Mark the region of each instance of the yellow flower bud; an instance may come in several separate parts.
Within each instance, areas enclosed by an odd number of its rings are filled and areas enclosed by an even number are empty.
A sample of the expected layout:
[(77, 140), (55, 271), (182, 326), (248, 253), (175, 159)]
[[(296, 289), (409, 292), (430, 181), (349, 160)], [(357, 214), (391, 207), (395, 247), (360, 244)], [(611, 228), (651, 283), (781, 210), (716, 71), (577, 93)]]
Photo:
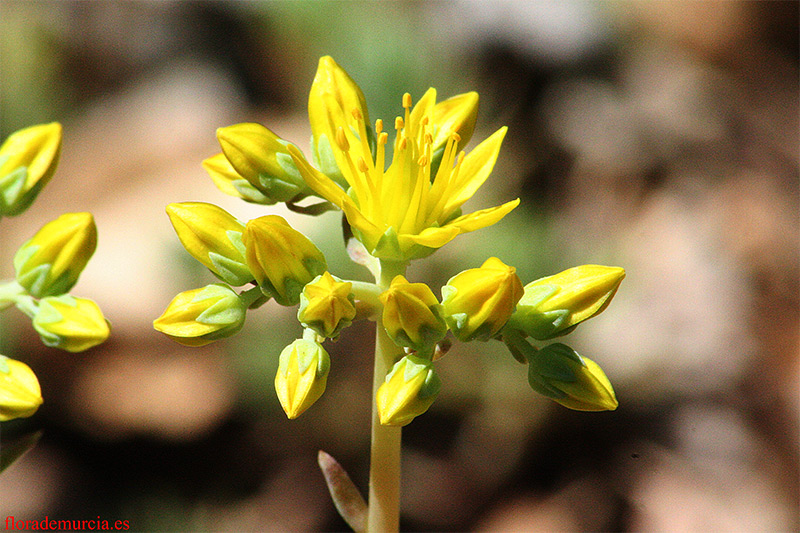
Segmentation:
[(242, 241), (242, 236), (245, 226), (228, 212), (212, 204), (198, 202), (170, 203), (166, 210), (175, 231), (186, 250), (220, 279), (234, 286), (240, 286), (252, 281), (254, 277), (248, 268), (245, 259), (245, 247)]
[(293, 229), (282, 217), (275, 215), (269, 215), (250, 220), (247, 224), (242, 238), (246, 248), (246, 262), (264, 294), (271, 296), (281, 305), (297, 305), (304, 286), (327, 269), (325, 257), (313, 243), (301, 233)]
[(506, 265), (497, 258), (491, 257), (479, 268), (464, 271), (451, 278), (442, 289), (442, 304), (448, 325), (458, 339), (464, 341), (475, 340), (487, 340), (496, 335), (509, 319), (523, 293), (523, 287), (514, 267)]
[(392, 281), (389, 288), (380, 295), (380, 300), (383, 305), (382, 322), (389, 336), (400, 346), (411, 348), (421, 353), (432, 352), (432, 348), (446, 336), (447, 327), (441, 313), (441, 306), (429, 287), (423, 283), (409, 283), (402, 275), (398, 275)]
[(73, 297), (66, 294), (59, 296), (44, 297), (40, 300), (32, 323), (45, 345), (71, 352), (82, 352), (103, 342), (108, 338), (110, 331), (109, 325), (96, 303), (89, 299)]
[(214, 183), (220, 191), (231, 196), (237, 197), (251, 203), (266, 205), (271, 205), (277, 202), (266, 196), (252, 185), (243, 177), (237, 173), (228, 160), (223, 152), (203, 160), (202, 165), (209, 175)]
[(37, 378), (28, 365), (0, 354), (0, 422), (32, 416), (43, 402), (40, 386)]
[(217, 137), (225, 156), (233, 169), (268, 199), (270, 204), (299, 200), (311, 193), (289, 154), (287, 147), (290, 143), (281, 139), (264, 126), (254, 123), (243, 123), (217, 129)]
[(563, 344), (556, 343), (547, 346), (529, 356), (529, 383), (534, 390), (573, 410), (586, 411), (597, 411), (616, 410), (618, 403), (612, 385), (600, 367), (590, 359), (581, 356), (571, 348)]
[(0, 215), (11, 216), (18, 215), (28, 208), (42, 189), (54, 174), (60, 154), (62, 138), (62, 127), (58, 122), (34, 126), (17, 131), (7, 138), (0, 148)]
[(298, 319), (304, 326), (312, 329), (318, 334), (324, 337), (333, 338), (337, 337), (340, 331), (351, 324), (356, 314), (351, 282), (345, 282), (333, 276), (327, 271), (310, 282), (306, 284), (300, 297), (300, 306), (298, 312)]
[[(346, 182), (339, 167), (347, 164), (340, 150), (336, 149), (337, 143), (337, 128), (346, 127), (360, 135), (364, 132), (365, 137), (372, 135), (366, 101), (362, 91), (347, 73), (328, 55), (320, 59), (315, 77), (309, 94), (308, 111), (312, 134), (312, 158), (320, 170), (341, 185), (345, 186)], [(362, 151), (361, 156), (366, 159), (369, 155)], [(371, 143), (375, 139), (364, 139)]]
[(92, 215), (86, 212), (65, 214), (43, 226), (34, 236), (20, 247), (14, 258), (17, 282), (33, 296), (38, 298), (66, 293), (74, 286), (96, 248), (97, 240), (97, 231)]
[(385, 381), (377, 391), (376, 400), (379, 418), (382, 425), (399, 426), (404, 426), (411, 422), (414, 418), (426, 412), (436, 398), (441, 387), (441, 382), (433, 369), (431, 361), (416, 356), (406, 355), (397, 362), (387, 376)]
[(625, 275), (624, 268), (596, 265), (584, 265), (569, 269), (557, 274), (534, 281), (525, 286), (524, 293), (508, 325), (540, 341), (568, 333), (581, 322), (598, 314), (607, 307)]
[(325, 391), (330, 365), (330, 358), (325, 349), (318, 343), (312, 340), (298, 339), (284, 349), (280, 355), (278, 371), (275, 380), (275, 389), (281, 405), (289, 419), (295, 419), (315, 403)]
[(179, 293), (170, 303), (162, 315), (153, 322), (154, 329), (163, 333), (181, 344), (188, 346), (202, 346), (219, 339), (232, 336), (240, 330), (244, 323), (248, 304), (234, 290), (223, 284), (212, 284), (205, 287)]

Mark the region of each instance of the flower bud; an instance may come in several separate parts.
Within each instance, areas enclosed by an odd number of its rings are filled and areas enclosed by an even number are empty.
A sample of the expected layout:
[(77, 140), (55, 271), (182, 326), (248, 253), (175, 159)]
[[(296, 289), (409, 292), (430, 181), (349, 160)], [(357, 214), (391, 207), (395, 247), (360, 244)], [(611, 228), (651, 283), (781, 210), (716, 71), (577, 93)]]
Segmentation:
[(513, 316), (509, 321), (509, 326), (539, 340), (548, 339), (569, 333), (577, 324), (598, 314), (607, 307), (625, 275), (624, 268), (595, 265), (584, 265), (569, 269), (557, 274), (534, 281), (525, 286), (523, 295)]
[(333, 276), (327, 271), (310, 282), (306, 284), (300, 297), (300, 306), (298, 312), (298, 319), (304, 326), (312, 329), (318, 334), (324, 337), (333, 338), (337, 337), (340, 331), (351, 324), (356, 314), (351, 282), (345, 282)]
[(464, 271), (451, 278), (442, 289), (442, 304), (448, 325), (458, 339), (464, 341), (475, 340), (487, 340), (497, 334), (512, 314), (516, 305), (523, 293), (523, 287), (514, 267), (506, 265), (496, 258), (491, 257), (479, 268)]
[(243, 123), (217, 129), (217, 137), (224, 153), (232, 168), (268, 199), (270, 204), (300, 199), (312, 193), (297, 169), (287, 148), (290, 143), (281, 139), (264, 126), (254, 123)]
[(600, 367), (590, 359), (581, 356), (570, 347), (558, 342), (547, 346), (529, 356), (529, 372), (528, 379), (531, 386), (535, 391), (549, 397), (567, 408), (582, 411), (595, 411), (616, 410), (618, 403), (612, 385)]
[[(336, 146), (336, 134), (338, 126), (344, 126), (355, 132), (365, 131), (366, 136), (372, 134), (365, 97), (359, 87), (341, 67), (328, 55), (320, 59), (315, 77), (309, 94), (308, 111), (312, 134), (312, 158), (320, 170), (341, 185), (347, 185), (338, 165), (345, 165), (345, 159), (337, 163), (337, 157), (341, 157), (341, 151), (332, 149)], [(361, 154), (365, 159), (370, 154)]]
[(264, 294), (271, 296), (281, 305), (298, 305), (303, 287), (328, 269), (325, 257), (313, 243), (301, 233), (293, 229), (282, 217), (275, 215), (269, 215), (250, 220), (247, 224), (242, 238), (246, 248), (246, 262)]
[(41, 299), (32, 322), (34, 328), (39, 334), (45, 345), (71, 352), (82, 352), (103, 342), (108, 338), (110, 331), (108, 322), (95, 302), (89, 299), (73, 297), (67, 294), (47, 297)]
[(244, 323), (248, 305), (234, 290), (223, 284), (212, 284), (205, 287), (179, 293), (170, 303), (162, 315), (153, 322), (154, 328), (181, 344), (188, 346), (202, 346), (219, 339), (230, 337), (239, 331)]
[(262, 193), (243, 177), (237, 173), (223, 153), (221, 153), (203, 160), (202, 165), (207, 172), (218, 189), (228, 195), (240, 198), (250, 203), (266, 205), (272, 205), (276, 202)]
[(58, 122), (34, 126), (17, 131), (7, 138), (0, 148), (0, 216), (12, 216), (20, 214), (29, 207), (54, 173), (59, 159), (62, 139), (62, 127)]
[(212, 204), (198, 202), (170, 203), (166, 210), (175, 231), (186, 250), (220, 279), (233, 286), (240, 286), (252, 281), (254, 277), (248, 268), (245, 259), (245, 247), (242, 241), (242, 236), (245, 226), (226, 211)]
[(380, 295), (380, 300), (383, 305), (382, 322), (387, 332), (397, 345), (414, 349), (422, 354), (431, 352), (436, 343), (444, 338), (447, 332), (447, 327), (441, 313), (441, 306), (429, 287), (423, 283), (409, 283), (402, 275), (398, 275), (392, 281), (389, 288)]
[(317, 342), (305, 339), (298, 339), (284, 349), (280, 355), (278, 371), (275, 380), (275, 389), (280, 402), (289, 419), (295, 419), (315, 403), (325, 391), (330, 365), (330, 358), (325, 349)]
[(441, 382), (433, 369), (431, 361), (411, 355), (406, 355), (395, 364), (378, 390), (376, 396), (376, 400), (379, 418), (382, 425), (399, 426), (404, 426), (411, 422), (414, 418), (426, 412), (436, 398), (441, 387)]
[(28, 365), (0, 354), (0, 422), (8, 421), (17, 418), (23, 418), (32, 416), (43, 402), (40, 386), (37, 378)]
[(34, 236), (19, 248), (14, 258), (17, 282), (36, 298), (64, 294), (74, 286), (96, 248), (97, 240), (97, 231), (92, 215), (85, 213), (67, 213), (43, 226)]

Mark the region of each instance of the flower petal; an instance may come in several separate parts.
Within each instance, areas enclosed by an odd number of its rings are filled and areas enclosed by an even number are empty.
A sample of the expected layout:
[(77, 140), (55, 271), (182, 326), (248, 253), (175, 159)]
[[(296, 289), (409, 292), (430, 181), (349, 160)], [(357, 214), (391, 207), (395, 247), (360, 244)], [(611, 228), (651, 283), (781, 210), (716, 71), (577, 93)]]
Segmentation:
[(498, 222), (507, 214), (515, 208), (520, 202), (519, 198), (504, 204), (470, 213), (459, 217), (445, 225), (444, 228), (453, 227), (458, 228), (460, 233), (464, 233), (490, 226)]
[(287, 148), (295, 164), (308, 186), (323, 198), (329, 201), (341, 209), (343, 203), (347, 197), (345, 191), (326, 175), (311, 166), (300, 151), (300, 150), (290, 144)]
[(457, 177), (457, 182), (450, 185), (449, 190), (444, 193), (447, 198), (447, 202), (444, 209), (444, 213), (450, 213), (472, 197), (489, 176), (495, 164), (507, 127), (503, 127), (482, 142), (465, 157)]
[(405, 240), (424, 246), (431, 248), (439, 248), (446, 244), (456, 237), (462, 231), (457, 226), (448, 225), (441, 227), (431, 227), (424, 229), (419, 235), (401, 234), (399, 238), (402, 246)]

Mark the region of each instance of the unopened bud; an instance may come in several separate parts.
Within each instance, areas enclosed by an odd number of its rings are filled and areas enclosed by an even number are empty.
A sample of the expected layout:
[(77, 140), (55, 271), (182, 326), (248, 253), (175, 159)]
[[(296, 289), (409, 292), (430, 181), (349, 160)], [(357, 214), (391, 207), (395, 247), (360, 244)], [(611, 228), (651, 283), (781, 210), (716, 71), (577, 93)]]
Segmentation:
[(108, 338), (110, 331), (108, 322), (95, 302), (88, 299), (65, 295), (45, 297), (40, 300), (32, 323), (45, 345), (71, 352), (82, 352), (103, 342)]
[(577, 324), (602, 312), (609, 304), (625, 275), (624, 268), (596, 265), (584, 265), (569, 269), (557, 274), (534, 281), (525, 286), (523, 296), (517, 306), (515, 313), (509, 321), (509, 326), (539, 340), (548, 339), (569, 333)]
[(298, 319), (304, 326), (312, 329), (318, 334), (324, 337), (333, 338), (337, 337), (340, 331), (351, 324), (356, 314), (354, 299), (351, 282), (345, 282), (333, 276), (326, 271), (305, 286), (300, 297), (300, 306), (298, 312)]
[(7, 138), (0, 148), (0, 216), (15, 216), (26, 210), (53, 175), (57, 166), (60, 154), (62, 138), (62, 127), (58, 122), (34, 126), (17, 131)]
[(514, 267), (506, 265), (497, 258), (491, 257), (481, 267), (464, 271), (451, 278), (442, 289), (444, 314), (448, 325), (458, 339), (464, 341), (475, 340), (487, 340), (496, 335), (509, 319), (523, 293), (523, 287)]
[(316, 277), (327, 270), (327, 264), (324, 256), (314, 244), (305, 236), (291, 227), (284, 219), (276, 215), (268, 215), (248, 221), (242, 238), (246, 248), (246, 262), (264, 294), (271, 296), (281, 305), (285, 306), (298, 304), (304, 286)]
[(245, 247), (242, 241), (242, 236), (245, 226), (225, 210), (212, 204), (200, 202), (170, 203), (166, 210), (174, 229), (185, 249), (220, 279), (233, 286), (242, 286), (255, 278), (247, 266), (245, 259)]
[(0, 422), (32, 416), (43, 402), (40, 386), (37, 378), (29, 366), (22, 362), (0, 355)]
[(284, 349), (280, 355), (278, 371), (275, 380), (275, 389), (280, 402), (289, 419), (297, 418), (317, 401), (325, 391), (330, 365), (330, 358), (325, 349), (318, 343), (312, 340), (298, 339)]
[(231, 196), (240, 198), (250, 203), (265, 205), (274, 205), (276, 201), (266, 196), (252, 185), (252, 184), (235, 171), (223, 152), (203, 160), (202, 165), (207, 172), (214, 183), (220, 191)]
[(405, 426), (418, 416), (427, 411), (434, 401), (441, 387), (441, 382), (433, 369), (431, 361), (416, 356), (406, 355), (395, 364), (378, 390), (376, 396), (377, 407), (380, 421), (382, 425), (398, 426)]
[(429, 287), (423, 283), (409, 283), (401, 274), (393, 279), (389, 288), (380, 295), (380, 300), (383, 305), (383, 313), (382, 322), (389, 336), (400, 346), (411, 348), (421, 353), (431, 352), (437, 343), (444, 338), (447, 332), (447, 327), (441, 313), (441, 306)]
[(232, 336), (242, 328), (245, 320), (248, 303), (231, 288), (223, 284), (212, 284), (205, 287), (179, 293), (170, 303), (162, 315), (153, 322), (154, 328), (180, 343), (189, 346), (202, 346), (219, 339)]
[(68, 213), (46, 224), (29, 240), (20, 247), (14, 257), (17, 282), (36, 298), (63, 294), (69, 291), (76, 283), (82, 271), (95, 251), (97, 242), (97, 231), (92, 215), (88, 213)]
[(549, 397), (567, 408), (582, 411), (597, 411), (616, 410), (618, 403), (612, 385), (603, 371), (596, 363), (586, 357), (582, 357), (570, 347), (558, 342), (547, 346), (528, 356), (529, 364), (528, 382), (535, 391)]

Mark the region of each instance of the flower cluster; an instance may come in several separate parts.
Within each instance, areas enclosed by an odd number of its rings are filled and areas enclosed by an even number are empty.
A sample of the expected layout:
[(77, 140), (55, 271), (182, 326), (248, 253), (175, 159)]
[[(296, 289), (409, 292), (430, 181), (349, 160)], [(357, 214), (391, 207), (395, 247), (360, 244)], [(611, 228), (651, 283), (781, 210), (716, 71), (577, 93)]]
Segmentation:
[(310, 161), (299, 148), (261, 125), (247, 122), (217, 129), (221, 152), (202, 163), (220, 191), (261, 206), (283, 203), (292, 211), (313, 216), (335, 209), (343, 213), (350, 257), (373, 272), (375, 283), (341, 279), (329, 272), (326, 258), (308, 238), (278, 215), (266, 215), (244, 223), (215, 205), (194, 202), (168, 205), (167, 213), (184, 248), (223, 282), (178, 294), (153, 326), (180, 343), (195, 346), (230, 336), (241, 330), (247, 312), (271, 299), (283, 306), (299, 305), (298, 320), (305, 332), (281, 352), (274, 388), (289, 419), (298, 417), (324, 394), (331, 363), (322, 342), (335, 338), (356, 319), (374, 319), (393, 345), (386, 376), (375, 397), (381, 424), (403, 426), (430, 408), (442, 385), (434, 367), (448, 343), (448, 332), (459, 341), (502, 341), (516, 358), (527, 365), (530, 387), (569, 408), (581, 410), (609, 410), (618, 406), (612, 386), (598, 365), (559, 342), (536, 348), (530, 341), (548, 340), (565, 334), (606, 308), (625, 274), (622, 268), (585, 265), (523, 285), (514, 268), (491, 256), (480, 266), (455, 274), (441, 290), (440, 300), (428, 285), (407, 280), (404, 273), (409, 261), (427, 256), (459, 235), (495, 224), (518, 205), (518, 199), (463, 215), (462, 208), (488, 178), (495, 164), (507, 129), (502, 127), (467, 153), (463, 150), (475, 130), (478, 95), (470, 92), (437, 102), (436, 89), (428, 89), (414, 106), (410, 94), (402, 95), (403, 113), (394, 119), (392, 141), (381, 119), (371, 123), (364, 95), (350, 76), (328, 56), (321, 59), (311, 87), (308, 108), (312, 136)]
[[(71, 352), (82, 352), (105, 341), (109, 334), (109, 325), (97, 304), (91, 300), (73, 296), (69, 294), (95, 250), (97, 242), (97, 230), (91, 213), (66, 213), (46, 224), (18, 249), (14, 257), (15, 279), (0, 283), (0, 311), (14, 305), (32, 319), (32, 324), (45, 345)], [(55, 172), (61, 150), (62, 128), (58, 122), (30, 127), (13, 133), (0, 147), (0, 216), (17, 216), (26, 210)], [(32, 415), (42, 402), (38, 379), (27, 365), (0, 355), (0, 421)]]

